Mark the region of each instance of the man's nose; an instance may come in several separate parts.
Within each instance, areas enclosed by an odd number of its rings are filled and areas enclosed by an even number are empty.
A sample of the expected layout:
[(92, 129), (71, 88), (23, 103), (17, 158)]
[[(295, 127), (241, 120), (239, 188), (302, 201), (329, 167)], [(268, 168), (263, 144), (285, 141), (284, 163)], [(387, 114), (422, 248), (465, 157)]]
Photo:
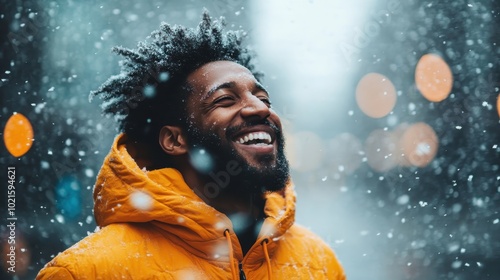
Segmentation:
[(249, 94), (243, 101), (242, 99), (243, 105), (243, 106), (240, 112), (242, 117), (245, 118), (253, 118), (264, 119), (268, 117), (271, 113), (270, 109), (266, 103), (265, 103), (257, 97), (252, 94)]

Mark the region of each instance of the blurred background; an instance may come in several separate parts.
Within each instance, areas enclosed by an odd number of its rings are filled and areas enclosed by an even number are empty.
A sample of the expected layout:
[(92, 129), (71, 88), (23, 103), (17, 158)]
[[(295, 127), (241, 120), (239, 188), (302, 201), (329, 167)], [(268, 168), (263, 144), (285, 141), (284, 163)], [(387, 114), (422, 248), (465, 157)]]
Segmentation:
[[(95, 178), (117, 132), (114, 120), (101, 117), (98, 99), (89, 103), (88, 94), (110, 76), (119, 72), (118, 57), (109, 51), (114, 46), (135, 47), (138, 40), (144, 40), (162, 21), (196, 27), (205, 6), (214, 17), (225, 16), (228, 29), (245, 29), (248, 34), (247, 42), (257, 53), (260, 67), (266, 75), (264, 83), (270, 90), (275, 109), (285, 121), (288, 153), (298, 194), (297, 221), (322, 236), (336, 252), (350, 279), (500, 279), (500, 2), (492, 0), (423, 1), (419, 0), (291, 1), (242, 1), (66, 1), (16, 0), (0, 2), (0, 126), (3, 140), (0, 147), (1, 185), (1, 279), (33, 279), (42, 266), (56, 255), (95, 230), (92, 208), (92, 190)], [(9, 166), (16, 169), (16, 274), (8, 273), (7, 170)]]

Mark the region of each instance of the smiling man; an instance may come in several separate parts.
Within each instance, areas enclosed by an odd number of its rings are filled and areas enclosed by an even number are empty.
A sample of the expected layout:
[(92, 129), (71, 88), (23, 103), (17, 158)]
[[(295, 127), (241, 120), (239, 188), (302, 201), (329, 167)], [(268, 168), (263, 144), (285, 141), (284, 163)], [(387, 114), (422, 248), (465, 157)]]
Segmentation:
[(295, 195), (284, 153), (284, 142), (280, 118), (272, 108), (269, 94), (260, 81), (261, 74), (254, 70), (253, 57), (242, 45), (239, 32), (223, 32), (222, 22), (213, 22), (206, 12), (197, 30), (164, 24), (136, 49), (115, 48), (124, 58), (121, 74), (112, 77), (91, 95), (102, 97), (104, 113), (113, 115), (119, 122), (122, 132), (117, 136), (98, 176), (94, 191), (94, 214), (101, 229), (54, 258), (39, 274), (37, 279), (345, 279), (344, 273), (332, 250), (313, 233), (294, 223)]

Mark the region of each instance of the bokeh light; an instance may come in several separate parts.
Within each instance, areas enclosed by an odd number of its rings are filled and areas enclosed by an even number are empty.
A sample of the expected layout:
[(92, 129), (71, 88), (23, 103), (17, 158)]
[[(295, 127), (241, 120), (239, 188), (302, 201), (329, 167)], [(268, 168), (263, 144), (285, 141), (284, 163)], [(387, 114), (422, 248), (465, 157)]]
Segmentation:
[(415, 82), (418, 89), (426, 99), (432, 102), (439, 102), (447, 98), (451, 91), (453, 82), (453, 78), (451, 70), (447, 63), (439, 56), (435, 54), (427, 54), (422, 56), (417, 64), (415, 74)]
[(385, 116), (391, 112), (395, 106), (397, 97), (395, 88), (392, 82), (386, 76), (376, 73), (368, 73), (358, 83), (356, 90), (356, 100), (359, 107), (363, 113), (373, 118), (380, 118)]
[(75, 176), (67, 175), (60, 180), (55, 189), (57, 205), (58, 210), (67, 218), (74, 219), (80, 216), (82, 208), (81, 195), (81, 185)]
[(500, 93), (497, 98), (497, 111), (500, 118)]
[(400, 140), (400, 146), (404, 153), (406, 159), (413, 165), (419, 167), (423, 167), (429, 164), (434, 158), (438, 149), (438, 139), (434, 129), (425, 123), (420, 122), (412, 125), (406, 129)]
[(417, 167), (424, 167), (430, 163), (435, 157), (438, 149), (439, 143), (438, 138), (433, 128), (422, 122), (412, 124), (403, 123), (399, 125), (392, 131), (378, 129), (373, 131), (367, 138), (365, 142), (365, 151), (368, 165), (377, 172), (386, 172), (397, 166), (406, 167), (414, 166)]
[(4, 131), (4, 142), (6, 147), (10, 154), (16, 157), (20, 157), (27, 153), (30, 149), (32, 145), (33, 141), (33, 129), (31, 124), (29, 120), (23, 115), (19, 113), (14, 113), (8, 120), (5, 126)]
[(397, 156), (398, 150), (397, 142), (394, 136), (391, 132), (380, 129), (375, 129), (377, 130), (372, 131), (368, 137), (365, 142), (365, 151), (367, 159), (367, 162), (371, 168), (379, 172), (385, 172), (397, 166), (398, 162)]
[(203, 173), (207, 173), (211, 171), (214, 165), (212, 156), (204, 149), (193, 149), (193, 150), (190, 154), (190, 161), (194, 168)]

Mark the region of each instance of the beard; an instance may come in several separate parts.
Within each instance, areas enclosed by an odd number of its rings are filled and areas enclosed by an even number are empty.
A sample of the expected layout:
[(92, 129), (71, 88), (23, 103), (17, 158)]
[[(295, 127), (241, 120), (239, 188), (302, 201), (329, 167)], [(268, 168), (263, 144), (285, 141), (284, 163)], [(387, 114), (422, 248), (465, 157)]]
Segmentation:
[[(198, 128), (192, 123), (188, 124), (187, 134), (190, 150), (193, 151), (191, 155), (191, 161), (196, 169), (200, 172), (206, 175), (208, 180), (212, 181), (216, 190), (211, 196), (215, 196), (221, 191), (228, 193), (256, 195), (261, 194), (267, 191), (278, 191), (283, 189), (288, 181), (289, 177), (289, 165), (284, 152), (284, 147), (285, 143), (283, 135), (280, 129), (266, 120), (262, 120), (257, 122), (249, 122), (239, 126), (226, 128), (225, 132), (224, 139), (210, 131), (203, 131)], [(272, 155), (264, 155), (257, 158), (258, 166), (253, 166), (233, 148), (231, 137), (236, 132), (244, 128), (262, 124), (267, 125), (273, 129), (276, 136), (277, 152), (276, 156)], [(200, 162), (200, 158), (193, 160), (193, 154), (203, 154), (201, 167), (196, 161)], [(226, 172), (230, 163), (239, 172)], [(205, 196), (207, 191), (205, 187)]]

